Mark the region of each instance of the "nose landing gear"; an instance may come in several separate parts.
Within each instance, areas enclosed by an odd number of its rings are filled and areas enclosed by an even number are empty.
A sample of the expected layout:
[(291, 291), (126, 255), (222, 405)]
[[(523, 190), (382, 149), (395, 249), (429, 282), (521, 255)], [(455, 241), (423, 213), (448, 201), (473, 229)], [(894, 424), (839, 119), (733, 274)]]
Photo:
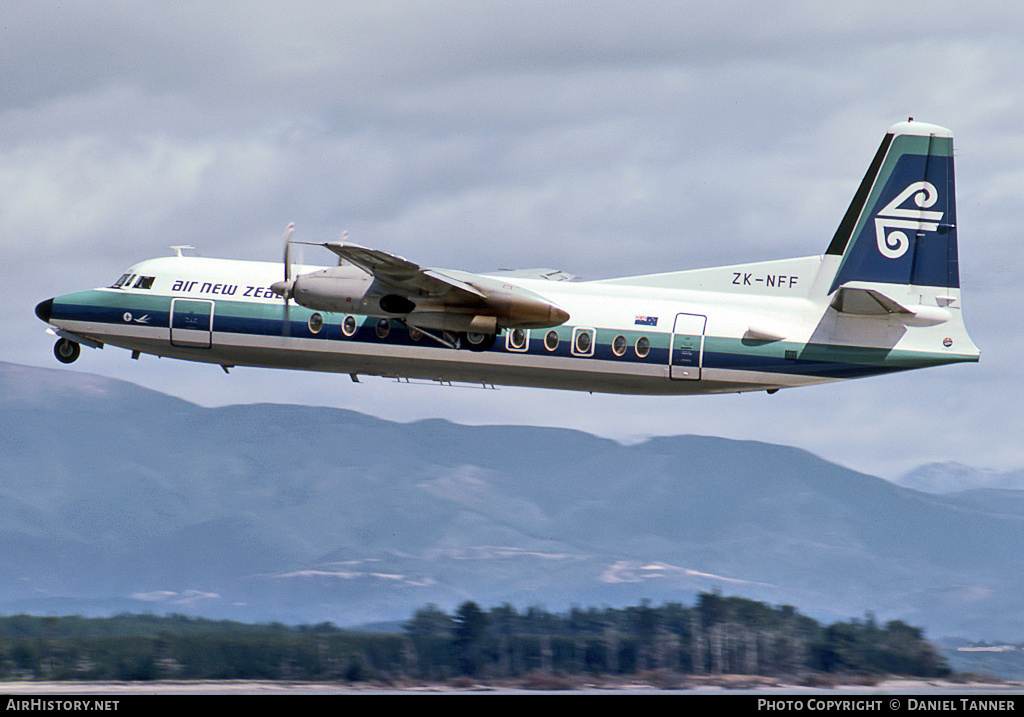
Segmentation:
[(76, 342), (61, 337), (56, 343), (53, 350), (56, 358), (62, 363), (69, 364), (75, 361), (80, 356), (80, 345)]

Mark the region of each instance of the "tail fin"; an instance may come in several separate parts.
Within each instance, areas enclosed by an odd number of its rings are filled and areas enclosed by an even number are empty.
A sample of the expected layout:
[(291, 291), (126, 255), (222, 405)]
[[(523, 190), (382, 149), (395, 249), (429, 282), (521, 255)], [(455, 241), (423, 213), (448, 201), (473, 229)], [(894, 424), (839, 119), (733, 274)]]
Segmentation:
[(842, 257), (829, 293), (851, 281), (953, 288), (959, 288), (955, 206), (953, 146), (951, 131), (934, 125), (910, 121), (894, 125), (885, 136), (826, 253)]

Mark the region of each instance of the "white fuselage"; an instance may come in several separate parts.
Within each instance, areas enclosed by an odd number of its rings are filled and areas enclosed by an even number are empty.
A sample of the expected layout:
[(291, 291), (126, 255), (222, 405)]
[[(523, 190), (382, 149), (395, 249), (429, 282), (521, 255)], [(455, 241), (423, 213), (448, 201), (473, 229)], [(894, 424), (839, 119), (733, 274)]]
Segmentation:
[[(570, 318), (559, 327), (503, 331), (486, 351), (458, 349), (437, 340), (458, 336), (416, 331), (415, 315), (388, 317), (352, 296), (350, 311), (318, 312), (285, 301), (268, 288), (281, 277), (280, 264), (168, 256), (136, 264), (122, 285), (53, 298), (48, 320), (63, 337), (126, 348), (135, 352), (231, 366), (255, 366), (492, 385), (514, 385), (631, 394), (684, 394), (768, 390), (953, 362), (977, 360), (977, 350), (963, 329), (957, 297), (914, 296), (916, 304), (947, 302), (956, 319), (931, 326), (912, 326), (890, 315), (868, 316), (842, 314), (830, 306), (826, 286), (835, 272), (836, 258), (816, 257), (603, 281), (553, 281), (492, 274), (484, 277), (537, 295), (566, 311)], [(316, 267), (296, 267), (296, 274), (316, 271)]]

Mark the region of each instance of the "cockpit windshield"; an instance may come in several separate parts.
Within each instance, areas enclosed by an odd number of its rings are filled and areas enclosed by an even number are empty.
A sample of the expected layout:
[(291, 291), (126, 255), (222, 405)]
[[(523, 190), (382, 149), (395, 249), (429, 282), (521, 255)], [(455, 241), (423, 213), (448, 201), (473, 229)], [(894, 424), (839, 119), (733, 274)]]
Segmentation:
[(132, 288), (139, 289), (151, 289), (154, 281), (156, 277), (150, 276), (144, 276), (129, 272), (122, 275), (111, 287), (117, 289), (119, 288), (124, 289)]

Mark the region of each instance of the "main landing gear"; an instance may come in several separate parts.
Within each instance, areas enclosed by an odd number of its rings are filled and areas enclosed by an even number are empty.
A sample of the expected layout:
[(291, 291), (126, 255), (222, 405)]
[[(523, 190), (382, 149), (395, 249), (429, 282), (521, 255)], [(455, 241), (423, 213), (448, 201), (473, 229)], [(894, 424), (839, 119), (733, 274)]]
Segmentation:
[[(439, 342), (451, 348), (458, 349), (469, 349), (470, 351), (481, 352), (489, 350), (494, 344), (496, 340), (496, 335), (470, 332), (457, 332), (443, 331)], [(433, 338), (438, 339), (432, 335), (428, 334)]]
[(472, 351), (482, 352), (488, 350), (494, 345), (496, 338), (496, 334), (488, 334), (468, 332), (464, 334), (465, 340), (465, 345)]
[(69, 364), (75, 361), (80, 356), (80, 346), (77, 342), (71, 341), (65, 338), (61, 338), (56, 343), (53, 350), (56, 358), (62, 363)]
[(461, 349), (465, 348), (477, 352), (481, 352), (489, 350), (495, 344), (497, 336), (493, 334), (469, 332), (456, 332), (445, 330), (438, 335), (416, 326), (411, 326), (404, 321), (402, 322), (410, 331), (410, 335), (417, 341), (419, 335), (425, 335), (442, 345), (454, 349)]

